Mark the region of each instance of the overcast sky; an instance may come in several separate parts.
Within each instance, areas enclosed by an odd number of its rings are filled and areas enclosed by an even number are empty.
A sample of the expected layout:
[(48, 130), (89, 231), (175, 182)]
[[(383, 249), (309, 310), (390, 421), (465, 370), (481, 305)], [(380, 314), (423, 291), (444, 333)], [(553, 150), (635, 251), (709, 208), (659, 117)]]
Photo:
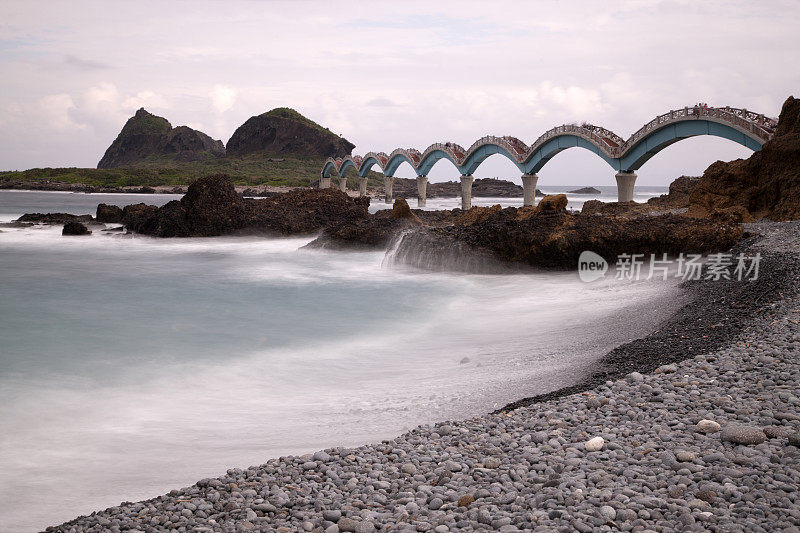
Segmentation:
[[(0, 10), (0, 169), (22, 169), (40, 166), (95, 166), (128, 117), (141, 106), (177, 125), (189, 125), (225, 142), (245, 119), (281, 105), (291, 107), (356, 144), (354, 154), (405, 147), (425, 148), (434, 141), (454, 141), (466, 147), (484, 134), (515, 135), (529, 144), (551, 126), (584, 120), (607, 127), (626, 138), (655, 115), (698, 102), (747, 108), (776, 117), (787, 95), (800, 96), (800, 2), (635, 1), (537, 2), (301, 2), (236, 1), (220, 2), (42, 2), (3, 0)], [(751, 152), (727, 140), (702, 136), (675, 144), (642, 166), (637, 184), (664, 185), (681, 174), (698, 174), (713, 161), (747, 157)], [(562, 153), (540, 171), (540, 184), (614, 184), (612, 168), (588, 151), (573, 148)], [(512, 164), (496, 154), (475, 175), (520, 178)], [(433, 182), (457, 177), (457, 170), (443, 160), (430, 172)], [(397, 175), (414, 176), (406, 164)]]

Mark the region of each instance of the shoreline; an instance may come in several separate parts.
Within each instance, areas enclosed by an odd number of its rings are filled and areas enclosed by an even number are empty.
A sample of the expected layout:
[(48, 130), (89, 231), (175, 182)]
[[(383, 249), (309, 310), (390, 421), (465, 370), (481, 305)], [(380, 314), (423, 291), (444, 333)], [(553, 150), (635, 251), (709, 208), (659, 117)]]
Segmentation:
[[(304, 456), (279, 458), (246, 470), (234, 468), (220, 478), (202, 480), (195, 485), (137, 504), (128, 503), (46, 529), (50, 531), (80, 531), (91, 526), (162, 528), (190, 526), (196, 531), (238, 531), (270, 527), (311, 531), (372, 531), (383, 528), (445, 531), (491, 527), (502, 530), (567, 528), (587, 531), (610, 523), (626, 531), (636, 526), (659, 529), (685, 527), (697, 522), (731, 524), (731, 508), (740, 512), (749, 492), (728, 488), (730, 464), (759, 466), (749, 456), (770, 452), (776, 471), (798, 455), (785, 442), (787, 433), (797, 432), (800, 417), (740, 408), (708, 402), (737, 391), (738, 380), (709, 397), (704, 393), (753, 368), (766, 372), (797, 374), (800, 361), (779, 360), (790, 370), (760, 368), (757, 363), (737, 363), (736, 357), (761, 360), (766, 348), (750, 353), (750, 346), (762, 346), (773, 325), (798, 329), (786, 316), (798, 307), (800, 222), (748, 224), (761, 234), (737, 245), (733, 251), (759, 251), (763, 254), (761, 275), (756, 282), (692, 282), (687, 287), (696, 297), (655, 333), (613, 349), (601, 361), (602, 367), (579, 385), (509, 404), (503, 409), (474, 419), (421, 426), (390, 441), (351, 449), (334, 448)], [(715, 434), (699, 435), (693, 426), (701, 417), (749, 423), (774, 419), (775, 436), (762, 445), (730, 447)], [(741, 394), (758, 396), (761, 401), (780, 402), (784, 389), (762, 387), (741, 387)], [(635, 470), (642, 479), (664, 473), (680, 491), (650, 480), (637, 486), (626, 473)], [(780, 519), (783, 525), (800, 525), (800, 510), (794, 499)], [(584, 442), (596, 434), (609, 441), (604, 451), (584, 452)], [(613, 425), (627, 421), (621, 433), (589, 421), (601, 416)], [(617, 478), (624, 482), (617, 497), (609, 489)], [(685, 451), (699, 444), (722, 451)], [(610, 478), (596, 474), (610, 468), (618, 473)], [(794, 494), (780, 477), (781, 493)], [(660, 420), (680, 411), (680, 419)], [(639, 418), (652, 415), (653, 419), (644, 424)], [(714, 475), (693, 479), (707, 470)], [(759, 522), (759, 512), (746, 516)], [(745, 478), (757, 484), (760, 477)]]
[[(722, 280), (715, 282), (693, 281), (683, 282), (680, 286), (691, 293), (691, 301), (675, 312), (660, 328), (646, 336), (621, 345), (609, 352), (599, 361), (600, 367), (592, 374), (579, 383), (540, 395), (511, 402), (493, 413), (499, 413), (548, 401), (594, 388), (609, 380), (618, 379), (632, 372), (649, 373), (661, 365), (677, 363), (690, 358), (695, 354), (719, 349), (732, 341), (753, 321), (755, 314), (765, 312), (770, 305), (782, 299), (781, 285), (771, 278), (777, 275), (789, 278), (800, 279), (800, 268), (795, 266), (785, 253), (773, 253), (758, 246), (760, 236), (753, 235), (731, 248), (731, 253), (738, 254), (754, 247), (761, 251), (761, 271), (771, 271), (770, 278), (763, 277), (748, 283)], [(668, 347), (669, 355), (662, 355), (664, 347)], [(746, 226), (756, 227), (759, 223), (751, 223)]]

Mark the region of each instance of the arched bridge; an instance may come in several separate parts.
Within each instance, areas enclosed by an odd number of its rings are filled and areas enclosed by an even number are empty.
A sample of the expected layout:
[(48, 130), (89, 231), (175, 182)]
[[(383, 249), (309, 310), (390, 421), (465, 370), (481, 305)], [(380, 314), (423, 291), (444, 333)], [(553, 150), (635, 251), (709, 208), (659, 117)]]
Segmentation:
[(350, 156), (327, 160), (321, 172), (320, 188), (330, 187), (331, 175), (334, 171), (338, 174), (341, 189), (346, 190), (345, 171), (352, 166), (358, 174), (360, 194), (365, 196), (368, 171), (377, 165), (384, 174), (387, 204), (391, 202), (394, 173), (403, 162), (408, 162), (417, 174), (419, 206), (425, 205), (427, 176), (432, 167), (441, 159), (449, 160), (461, 173), (462, 193), (462, 208), (467, 209), (471, 206), (472, 175), (484, 160), (494, 154), (502, 154), (514, 163), (522, 173), (524, 193), (524, 205), (533, 205), (538, 177), (536, 173), (554, 156), (567, 148), (580, 147), (595, 153), (616, 171), (619, 201), (632, 201), (636, 175), (635, 171), (661, 150), (680, 140), (700, 135), (712, 135), (732, 140), (757, 152), (771, 138), (778, 120), (740, 108), (694, 106), (672, 111), (658, 116), (646, 124), (626, 140), (607, 129), (590, 124), (558, 126), (546, 132), (529, 146), (517, 138), (509, 136), (485, 136), (466, 149), (452, 142), (432, 144), (422, 152), (415, 149), (397, 149), (389, 154), (382, 152), (370, 152), (363, 156)]

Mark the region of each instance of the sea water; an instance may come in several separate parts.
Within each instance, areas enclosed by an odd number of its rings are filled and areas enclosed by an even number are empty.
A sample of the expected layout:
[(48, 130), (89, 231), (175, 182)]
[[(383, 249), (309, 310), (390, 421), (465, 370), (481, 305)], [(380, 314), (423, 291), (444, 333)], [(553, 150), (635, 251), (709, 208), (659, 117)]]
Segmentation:
[[(122, 502), (153, 497), (232, 468), (261, 464), (271, 458), (336, 446), (354, 446), (395, 436), (419, 424), (481, 415), (515, 400), (575, 383), (612, 347), (647, 334), (683, 301), (675, 282), (580, 282), (576, 274), (532, 272), (498, 275), (434, 272), (384, 265), (384, 251), (342, 252), (303, 249), (313, 236), (286, 238), (230, 237), (186, 239), (159, 239), (95, 231), (88, 237), (62, 237), (59, 227), (0, 228), (0, 531), (31, 531)], [(93, 213), (97, 203), (166, 203), (175, 195), (114, 195), (1, 191), (0, 221), (11, 221), (25, 212)]]

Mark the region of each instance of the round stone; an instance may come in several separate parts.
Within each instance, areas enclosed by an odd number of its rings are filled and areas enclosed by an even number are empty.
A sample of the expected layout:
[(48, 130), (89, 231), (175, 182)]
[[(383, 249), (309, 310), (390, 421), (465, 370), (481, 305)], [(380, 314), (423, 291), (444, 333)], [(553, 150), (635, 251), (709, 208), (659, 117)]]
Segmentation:
[(704, 419), (698, 422), (696, 426), (697, 431), (708, 434), (718, 432), (721, 428), (720, 424), (712, 420)]
[(679, 451), (674, 455), (678, 461), (685, 462), (690, 462), (694, 461), (696, 457), (694, 453), (686, 451)]
[(601, 450), (604, 446), (605, 442), (602, 437), (598, 436), (591, 439), (585, 442), (584, 446), (587, 451), (592, 452)]
[(401, 470), (402, 472), (410, 475), (414, 475), (415, 474), (417, 470), (416, 466), (412, 463), (406, 463), (402, 465)]
[(484, 465), (486, 468), (493, 469), (499, 468), (499, 467), (501, 463), (499, 459), (492, 457), (488, 458), (484, 460)]
[(614, 508), (608, 505), (602, 505), (599, 510), (601, 516), (608, 520), (613, 520), (616, 518), (617, 512)]
[(458, 503), (457, 503), (459, 507), (467, 507), (475, 501), (475, 499), (471, 494), (467, 494), (463, 496), (462, 496), (458, 499)]
[(735, 444), (750, 445), (756, 445), (766, 441), (766, 436), (762, 430), (758, 427), (735, 424), (727, 424), (723, 429), (721, 435), (721, 440)]

